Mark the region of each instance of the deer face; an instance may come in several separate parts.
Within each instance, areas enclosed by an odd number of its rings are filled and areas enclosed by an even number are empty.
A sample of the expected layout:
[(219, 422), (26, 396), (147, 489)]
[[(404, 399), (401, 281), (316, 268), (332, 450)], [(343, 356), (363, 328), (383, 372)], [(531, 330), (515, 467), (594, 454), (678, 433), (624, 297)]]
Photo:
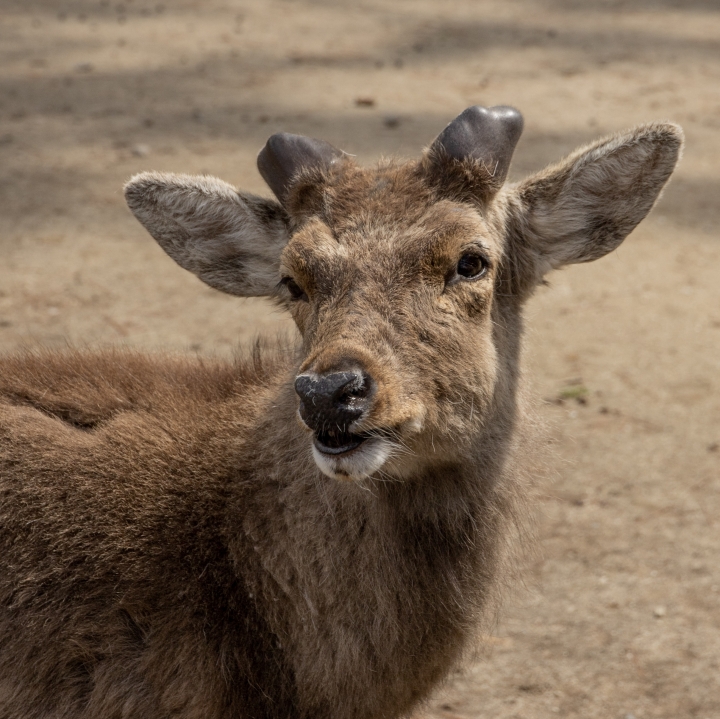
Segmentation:
[(294, 384), (299, 398), (299, 416), (312, 435), (313, 454), (319, 466), (330, 476), (364, 477), (382, 468), (396, 476), (412, 472), (418, 463), (442, 459), (445, 450), (467, 435), (469, 413), (479, 419), (492, 396), (496, 370), (491, 315), (495, 279), (502, 256), (502, 236), (489, 224), (476, 206), (433, 197), (418, 165), (367, 172), (349, 167), (325, 189), (322, 212), (312, 214), (292, 236), (281, 256), (281, 293), (303, 336), (305, 357)]
[(364, 170), (327, 143), (291, 135), (274, 135), (258, 157), (258, 167), (278, 199), (278, 203), (239, 193), (219, 180), (147, 173), (132, 179), (125, 192), (131, 209), (172, 257), (213, 287), (238, 295), (271, 295), (289, 309), (303, 338), (303, 358), (294, 381), (297, 414), (318, 467), (329, 477), (358, 480), (381, 472), (403, 479), (435, 462), (444, 462), (471, 447), (494, 417), (499, 394), (506, 390), (510, 363), (504, 327), (548, 269), (567, 263), (588, 261), (613, 250), (649, 210), (677, 161), (682, 136), (674, 125), (651, 125), (590, 145), (559, 164), (514, 187), (502, 187), (523, 122), (511, 108), (470, 108), (446, 128), (420, 160)]

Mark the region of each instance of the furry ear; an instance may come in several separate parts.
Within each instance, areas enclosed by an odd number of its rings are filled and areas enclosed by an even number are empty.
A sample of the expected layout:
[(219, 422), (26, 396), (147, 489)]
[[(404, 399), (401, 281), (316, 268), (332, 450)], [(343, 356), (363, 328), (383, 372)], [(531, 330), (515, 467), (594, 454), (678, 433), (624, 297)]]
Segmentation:
[(614, 250), (649, 212), (669, 178), (680, 156), (684, 134), (679, 126), (669, 123), (654, 123), (637, 127), (629, 132), (602, 139), (579, 149), (563, 161), (520, 183), (513, 191), (519, 223), (518, 232), (522, 237), (521, 243), (535, 255), (536, 280), (550, 270), (566, 264), (593, 261)]
[(248, 194), (241, 194), (230, 185), (216, 178), (205, 176), (192, 176), (147, 172), (134, 176), (125, 187), (125, 197), (131, 211), (160, 245), (179, 265), (193, 273), (210, 286), (227, 293), (240, 296), (259, 296), (272, 294), (280, 280), (279, 257), (288, 239), (287, 216), (278, 203)]

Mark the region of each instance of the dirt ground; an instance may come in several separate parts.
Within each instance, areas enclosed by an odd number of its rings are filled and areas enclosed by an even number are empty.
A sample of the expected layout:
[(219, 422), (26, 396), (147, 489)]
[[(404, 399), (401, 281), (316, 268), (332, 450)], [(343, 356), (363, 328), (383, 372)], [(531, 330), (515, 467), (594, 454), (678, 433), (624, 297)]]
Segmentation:
[(518, 179), (596, 136), (658, 118), (682, 123), (688, 140), (684, 160), (659, 205), (618, 251), (603, 260), (557, 273), (528, 306), (527, 364), (553, 444), (538, 503), (539, 549), (526, 570), (526, 588), (513, 588), (485, 655), (427, 706), (429, 718), (720, 718), (720, 43), (720, 0), (393, 0), (2, 0), (0, 7), (0, 347), (120, 344), (224, 355), (259, 332), (290, 331), (289, 319), (263, 302), (224, 297), (172, 264), (125, 209), (120, 188), (131, 174), (148, 169), (215, 174), (252, 192), (268, 193), (255, 169), (255, 155), (272, 132), (284, 130), (325, 138), (369, 163), (383, 154), (414, 155), (457, 114), (471, 104), (513, 104), (527, 119), (512, 173)]

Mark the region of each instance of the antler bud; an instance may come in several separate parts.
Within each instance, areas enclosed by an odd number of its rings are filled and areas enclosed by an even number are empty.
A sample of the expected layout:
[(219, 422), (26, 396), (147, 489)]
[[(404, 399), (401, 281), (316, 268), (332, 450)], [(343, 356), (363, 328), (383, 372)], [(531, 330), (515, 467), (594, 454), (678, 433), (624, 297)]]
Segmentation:
[(345, 154), (325, 141), (287, 133), (279, 133), (271, 136), (257, 158), (259, 172), (279, 201), (284, 204), (287, 200), (292, 181), (303, 171), (315, 168), (326, 169), (339, 160)]
[(497, 106), (489, 108), (473, 106), (464, 111), (445, 128), (432, 144), (429, 150), (429, 157), (437, 162), (448, 157), (463, 163), (471, 161), (472, 165), (480, 166), (486, 186), (486, 192), (491, 193), (496, 191), (501, 187), (507, 176), (513, 152), (522, 132), (523, 126), (523, 118), (517, 110), (508, 106)]

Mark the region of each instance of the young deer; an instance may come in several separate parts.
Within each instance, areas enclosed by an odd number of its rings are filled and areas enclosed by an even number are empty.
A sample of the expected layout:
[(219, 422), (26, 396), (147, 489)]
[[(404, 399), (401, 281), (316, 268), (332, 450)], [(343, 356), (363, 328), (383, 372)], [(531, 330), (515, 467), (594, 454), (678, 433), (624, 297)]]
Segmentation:
[(279, 201), (243, 194), (216, 178), (143, 173), (127, 184), (126, 198), (133, 213), (174, 260), (218, 290), (241, 296), (268, 295), (290, 311), (303, 338), (294, 349), (261, 351), (234, 363), (147, 357), (128, 352), (23, 354), (0, 359), (0, 717), (16, 719), (289, 719), (365, 719), (403, 716), (421, 701), (463, 655), (487, 601), (522, 484), (514, 457), (530, 451), (520, 439), (524, 412), (518, 393), (522, 306), (550, 268), (599, 258), (613, 250), (649, 211), (677, 162), (683, 137), (678, 126), (658, 122), (601, 140), (517, 185), (503, 186), (523, 119), (510, 107), (470, 107), (447, 127), (419, 160), (364, 169), (325, 142), (287, 134), (273, 135), (258, 157), (259, 170)]

